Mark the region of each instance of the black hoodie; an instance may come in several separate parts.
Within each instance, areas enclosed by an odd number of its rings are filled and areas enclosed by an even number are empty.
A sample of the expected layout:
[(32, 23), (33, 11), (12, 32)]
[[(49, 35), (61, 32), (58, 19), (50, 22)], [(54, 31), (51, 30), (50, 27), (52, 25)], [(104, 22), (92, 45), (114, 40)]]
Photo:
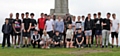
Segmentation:
[(93, 28), (93, 22), (90, 18), (90, 21), (88, 21), (88, 18), (86, 18), (84, 28), (86, 30), (92, 30)]
[(12, 28), (11, 24), (5, 24), (7, 23), (3, 24), (2, 29), (2, 33), (6, 34), (10, 34), (12, 30), (11, 26)]

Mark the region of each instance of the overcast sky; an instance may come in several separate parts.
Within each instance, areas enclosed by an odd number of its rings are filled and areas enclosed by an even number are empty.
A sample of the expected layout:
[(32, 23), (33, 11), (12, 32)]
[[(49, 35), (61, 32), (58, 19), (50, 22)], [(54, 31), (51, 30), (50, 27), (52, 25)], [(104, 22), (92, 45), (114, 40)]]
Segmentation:
[[(40, 17), (39, 14), (42, 12), (49, 14), (50, 13), (50, 9), (53, 9), (54, 7), (54, 0), (0, 0), (0, 8), (1, 6), (0, 11), (0, 26), (2, 26), (2, 25), (4, 22), (4, 18), (9, 17), (9, 13), (13, 13), (15, 15), (16, 12), (22, 13), (26, 12), (30, 12), (31, 14), (31, 12), (35, 13), (35, 17), (36, 19)], [(78, 16), (78, 15), (82, 16), (80, 15), (85, 15), (85, 16), (89, 13), (93, 14), (94, 13), (98, 12), (102, 12), (102, 16), (103, 18), (105, 17), (107, 12), (116, 13), (117, 15), (118, 20), (120, 17), (120, 0), (69, 0), (69, 10), (70, 14)], [(0, 32), (0, 36), (2, 37), (2, 35)], [(0, 28), (1, 30), (1, 27)]]

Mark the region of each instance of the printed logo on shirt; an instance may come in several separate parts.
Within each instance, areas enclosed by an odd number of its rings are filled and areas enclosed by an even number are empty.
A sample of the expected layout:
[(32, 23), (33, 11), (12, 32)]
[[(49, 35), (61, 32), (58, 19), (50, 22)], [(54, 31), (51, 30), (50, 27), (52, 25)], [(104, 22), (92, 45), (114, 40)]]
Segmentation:
[(17, 21), (15, 21), (15, 28), (20, 28), (20, 23)]

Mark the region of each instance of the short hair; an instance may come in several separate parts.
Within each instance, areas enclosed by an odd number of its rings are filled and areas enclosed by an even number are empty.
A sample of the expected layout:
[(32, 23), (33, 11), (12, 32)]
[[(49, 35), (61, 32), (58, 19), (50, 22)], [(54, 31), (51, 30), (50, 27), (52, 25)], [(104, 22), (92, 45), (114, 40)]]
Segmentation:
[(97, 14), (95, 13), (92, 15), (97, 16)]
[(44, 15), (47, 16), (47, 14)]
[(32, 16), (33, 15), (34, 17), (34, 13), (29, 14)]
[(59, 33), (59, 31), (55, 31), (55, 33)]
[(83, 18), (85, 18), (84, 14), (82, 17)]
[(29, 14), (29, 12), (24, 13), (27, 14)]
[(19, 15), (19, 13), (16, 13), (16, 15)]
[(21, 15), (24, 15), (24, 13), (21, 13)]
[(79, 30), (81, 30), (81, 28), (76, 29)]
[(36, 30), (35, 28), (34, 32), (38, 32), (37, 28)]
[(101, 15), (101, 12), (98, 12), (98, 15)]
[(115, 16), (117, 14), (113, 13), (112, 16)]
[(44, 13), (41, 13), (41, 15), (44, 15)]
[(5, 20), (10, 20), (7, 18), (5, 18)]
[(47, 17), (50, 17), (50, 15), (47, 15)]
[(90, 13), (87, 15), (92, 15)]
[(111, 15), (112, 14), (108, 12), (107, 15)]

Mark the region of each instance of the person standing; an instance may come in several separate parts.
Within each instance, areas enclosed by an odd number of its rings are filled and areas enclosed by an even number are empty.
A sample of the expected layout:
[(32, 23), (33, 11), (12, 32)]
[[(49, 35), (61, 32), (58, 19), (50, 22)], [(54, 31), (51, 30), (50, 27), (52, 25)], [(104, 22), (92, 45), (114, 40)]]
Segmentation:
[(116, 47), (118, 47), (118, 38), (119, 26), (119, 21), (120, 20), (116, 19), (116, 14), (112, 14), (113, 19), (112, 22), (112, 27), (111, 31), (112, 43), (112, 48), (114, 48), (114, 37), (116, 37)]
[(26, 47), (25, 46), (25, 39), (27, 39), (27, 47), (29, 47), (30, 38), (30, 34), (31, 24), (31, 20), (32, 19), (28, 18), (29, 14), (30, 13), (26, 12), (26, 18), (23, 19), (24, 32), (23, 35), (23, 44), (22, 48)]
[(12, 27), (10, 23), (9, 25), (9, 19), (7, 17), (5, 20), (5, 24), (3, 24), (2, 29), (3, 37), (2, 48), (4, 48), (6, 43), (6, 39), (7, 39), (7, 43), (8, 47), (12, 47), (10, 45), (10, 34), (12, 30), (12, 28), (10, 27)]
[[(101, 12), (98, 12), (98, 17), (99, 18), (95, 19), (95, 28), (96, 26), (95, 30), (96, 40), (96, 47), (97, 49), (99, 42), (100, 44), (100, 48), (102, 45), (102, 23)], [(99, 41), (100, 38), (100, 43)]]
[[(20, 41), (21, 29), (22, 23), (21, 25), (21, 20), (19, 18), (19, 13), (16, 13), (16, 18), (13, 22), (13, 26), (12, 24), (14, 32), (15, 39), (14, 37), (14, 40), (15, 41), (14, 44), (15, 42), (14, 47), (15, 48), (17, 47), (20, 48)], [(16, 45), (17, 43), (16, 44), (17, 39), (17, 35), (18, 37), (18, 46)]]
[(106, 42), (106, 49), (108, 46), (109, 40), (110, 28), (111, 30), (110, 26), (111, 28), (111, 22), (110, 18), (111, 14), (109, 13), (107, 13), (107, 18), (103, 19), (102, 26), (103, 27), (102, 34), (102, 48), (104, 48), (105, 44), (105, 40)]
[[(10, 16), (9, 20), (9, 24), (12, 25), (14, 19), (13, 18), (13, 13), (9, 13), (11, 14), (8, 16)], [(10, 35), (12, 39), (12, 41), (11, 41), (13, 46), (14, 42), (13, 37), (13, 28), (11, 26), (12, 30), (10, 34)]]
[(52, 21), (50, 15), (48, 15), (47, 19), (48, 17), (48, 19), (45, 24), (45, 29), (48, 35), (49, 35), (51, 39), (52, 41), (54, 29), (54, 25), (53, 20)]
[(32, 13), (30, 14), (31, 18), (31, 29), (30, 34), (31, 32), (31, 37), (32, 39), (32, 35), (35, 30), (35, 29), (37, 25), (37, 23), (35, 19), (34, 18), (34, 13)]
[(89, 44), (90, 49), (91, 47), (91, 39), (92, 33), (93, 23), (91, 19), (91, 14), (88, 14), (88, 16), (85, 21), (85, 27), (84, 25), (86, 39), (86, 47), (88, 47), (88, 42)]
[(91, 43), (93, 46), (94, 42), (94, 37), (96, 37), (95, 34), (95, 28), (96, 30), (95, 23), (95, 19), (97, 18), (97, 14), (95, 14), (97, 13), (93, 14), (94, 19), (91, 20), (93, 20), (93, 24), (92, 35)]
[(21, 35), (20, 40), (20, 44), (23, 45), (23, 36), (24, 26), (23, 25), (24, 13), (21, 13), (21, 25), (22, 23), (21, 30)]
[(86, 38), (84, 30), (85, 20), (85, 16), (83, 14), (82, 18), (82, 22), (81, 20), (82, 26), (82, 31), (84, 38), (84, 43), (83, 43), (85, 46), (86, 42)]
[[(38, 28), (40, 36), (44, 35), (43, 34), (43, 31), (45, 26), (46, 20), (44, 17), (44, 13), (41, 13), (41, 18), (38, 19)], [(47, 17), (46, 16), (46, 18), (47, 18)]]
[(58, 21), (55, 22), (55, 26), (53, 27), (55, 27), (55, 31), (59, 31), (61, 36), (62, 34), (63, 36), (64, 28), (64, 22), (62, 21), (60, 15), (58, 18)]

